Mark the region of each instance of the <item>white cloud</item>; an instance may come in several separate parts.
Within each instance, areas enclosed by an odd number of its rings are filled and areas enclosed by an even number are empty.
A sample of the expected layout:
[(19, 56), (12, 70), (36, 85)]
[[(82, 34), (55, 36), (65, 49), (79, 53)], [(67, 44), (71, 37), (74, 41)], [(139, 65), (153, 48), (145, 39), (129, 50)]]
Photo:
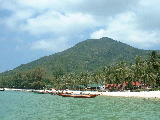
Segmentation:
[(160, 6), (159, 8), (160, 1), (158, 0), (149, 1), (149, 0), (148, 1), (144, 0), (141, 0), (136, 10), (138, 16), (137, 20), (138, 19), (137, 25), (138, 23), (140, 27), (140, 29), (147, 30), (160, 30), (160, 26), (159, 22), (160, 18)]
[(132, 46), (137, 47), (141, 49), (145, 49), (154, 48), (155, 45), (157, 45), (157, 39), (160, 37), (157, 35), (157, 31), (150, 31), (138, 29), (139, 27), (137, 23), (137, 16), (136, 14), (131, 12), (126, 12), (128, 13), (119, 14), (119, 15), (114, 17), (114, 18), (109, 19), (107, 25), (105, 29), (101, 29), (92, 33), (91, 36), (91, 38), (100, 38), (106, 36), (112, 38), (112, 39), (120, 41), (128, 44)]
[[(160, 1), (156, 0), (148, 1), (150, 0), (136, 0), (132, 1), (124, 0), (102, 0), (98, 1), (88, 0), (67, 0), (63, 1), (57, 0), (15, 0), (14, 2), (11, 0), (4, 1), (0, 0), (2, 2), (0, 10), (1, 9), (9, 10), (11, 15), (0, 20), (1, 24), (5, 23), (10, 29), (21, 32), (25, 32), (29, 33), (38, 39), (43, 39), (43, 37), (47, 39), (55, 39), (56, 37), (58, 41), (60, 36), (66, 38), (68, 44), (73, 36), (78, 39), (82, 36), (86, 36), (86, 30), (88, 34), (91, 34), (91, 38), (109, 37), (123, 42), (139, 48), (147, 49), (151, 47), (153, 48), (156, 42), (160, 36), (158, 33), (160, 32), (160, 22), (159, 24), (160, 16), (160, 10), (159, 5)], [(47, 44), (43, 40), (38, 44)], [(46, 47), (41, 47), (41, 49), (46, 49)], [(47, 38), (47, 34), (49, 37)]]
[(53, 39), (45, 39), (37, 41), (33, 43), (32, 42), (31, 49), (34, 50), (45, 50), (55, 52), (59, 52), (68, 48), (69, 46), (67, 43), (67, 39), (63, 37), (59, 37), (61, 38)]
[(15, 11), (17, 7), (16, 4), (17, 6), (17, 1), (13, 0), (15, 1), (11, 0), (0, 0), (1, 5), (0, 6), (1, 6), (0, 9), (10, 10), (11, 11)]
[(21, 25), (25, 24), (26, 19), (28, 19), (32, 17), (34, 15), (35, 11), (31, 9), (24, 9), (20, 10), (16, 10), (13, 14), (12, 12), (11, 16), (2, 18), (1, 22), (0, 20), (1, 24), (5, 24), (6, 26), (12, 30), (14, 30), (21, 31), (19, 29)]
[(35, 12), (33, 10), (29, 9), (25, 10), (22, 10), (15, 12), (14, 17), (15, 15), (15, 19), (16, 18), (20, 21), (21, 20), (25, 20), (31, 17), (32, 17)]
[[(89, 35), (93, 38), (109, 37), (116, 40), (121, 41), (137, 48), (150, 49), (155, 49), (155, 50), (160, 48), (160, 10), (159, 3), (160, 5), (160, 0), (0, 0), (0, 33), (1, 37), (0, 39), (1, 45), (6, 47), (1, 47), (1, 51), (2, 56), (1, 61), (7, 60), (7, 58), (3, 58), (3, 56), (8, 57), (8, 62), (11, 58), (15, 57), (16, 65), (24, 63), (25, 60), (30, 58), (28, 55), (34, 54), (35, 55), (34, 59), (50, 54), (64, 50), (83, 40), (89, 39)], [(5, 64), (4, 68), (4, 69), (8, 69)], [(24, 56), (26, 54), (27, 57), (22, 56), (22, 52)], [(1, 66), (4, 65), (2, 62)]]
[(91, 18), (93, 17), (92, 16), (85, 14), (78, 13), (76, 14), (69, 14), (71, 13), (65, 14), (61, 14), (57, 12), (51, 11), (46, 12), (46, 13), (33, 18), (28, 19), (26, 25), (22, 26), (22, 30), (25, 30), (31, 33), (32, 34), (39, 35), (47, 33), (49, 33), (61, 35), (67, 35), (77, 33), (77, 34), (83, 31), (96, 25), (97, 24), (95, 20)]

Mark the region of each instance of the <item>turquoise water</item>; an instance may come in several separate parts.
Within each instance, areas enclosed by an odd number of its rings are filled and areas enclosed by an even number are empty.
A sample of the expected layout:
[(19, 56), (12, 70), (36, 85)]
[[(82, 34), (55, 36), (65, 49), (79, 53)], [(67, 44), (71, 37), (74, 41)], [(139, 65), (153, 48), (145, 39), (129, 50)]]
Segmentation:
[(95, 98), (81, 98), (63, 97), (55, 95), (45, 94), (36, 94), (32, 92), (18, 91), (9, 91), (5, 90), (7, 91), (1, 91), (0, 94), (0, 120), (160, 120), (160, 100), (158, 99), (153, 99), (133, 98), (117, 97), (99, 96)]

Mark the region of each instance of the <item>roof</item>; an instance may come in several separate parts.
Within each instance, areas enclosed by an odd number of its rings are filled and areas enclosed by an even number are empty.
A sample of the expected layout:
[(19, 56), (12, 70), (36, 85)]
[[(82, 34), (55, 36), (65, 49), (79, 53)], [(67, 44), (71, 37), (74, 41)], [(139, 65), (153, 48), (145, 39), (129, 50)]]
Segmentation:
[(133, 82), (132, 85), (140, 85), (141, 83), (137, 81), (135, 82)]
[(47, 87), (53, 87), (53, 85), (49, 85), (51, 84), (47, 85), (45, 86)]
[(88, 87), (99, 87), (103, 85), (100, 84), (88, 84)]
[(66, 87), (70, 89), (74, 88), (74, 85), (70, 85), (66, 86)]
[(119, 84), (106, 84), (105, 87), (121, 87), (123, 85)]
[(111, 87), (111, 84), (107, 84), (107, 85), (104, 86), (106, 87)]
[(81, 88), (85, 88), (85, 85), (76, 85), (76, 87)]
[(123, 87), (125, 87), (129, 84), (125, 82), (124, 84), (123, 82)]
[[(122, 84), (106, 84), (105, 87), (120, 87), (118, 88), (122, 87)], [(141, 85), (141, 83), (137, 81), (136, 82), (132, 82), (132, 85), (137, 86)], [(123, 87), (126, 87), (129, 83), (128, 82), (124, 82), (123, 85)]]

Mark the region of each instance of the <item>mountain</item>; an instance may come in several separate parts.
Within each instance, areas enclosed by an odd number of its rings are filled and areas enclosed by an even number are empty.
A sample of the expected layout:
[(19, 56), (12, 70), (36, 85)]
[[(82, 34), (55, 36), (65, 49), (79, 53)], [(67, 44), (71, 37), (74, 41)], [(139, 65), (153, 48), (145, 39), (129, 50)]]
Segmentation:
[(147, 58), (149, 53), (149, 52), (144, 50), (138, 49), (118, 41), (116, 41), (110, 38), (104, 37), (103, 38), (97, 39), (90, 39), (83, 41), (68, 49), (64, 51), (54, 54), (47, 56), (45, 56), (39, 59), (29, 63), (25, 64), (23, 64), (14, 69), (0, 74), (1, 76), (3, 75), (4, 76), (11, 75), (18, 71), (27, 71), (35, 68), (38, 67), (44, 68), (48, 74), (52, 74), (54, 70), (59, 69), (63, 70), (63, 71), (68, 73), (70, 72), (74, 73), (87, 72), (94, 72), (101, 69), (102, 67), (110, 65), (114, 65), (119, 62), (119, 61), (124, 60), (129, 64), (134, 62), (136, 55), (142, 56), (143, 58)]

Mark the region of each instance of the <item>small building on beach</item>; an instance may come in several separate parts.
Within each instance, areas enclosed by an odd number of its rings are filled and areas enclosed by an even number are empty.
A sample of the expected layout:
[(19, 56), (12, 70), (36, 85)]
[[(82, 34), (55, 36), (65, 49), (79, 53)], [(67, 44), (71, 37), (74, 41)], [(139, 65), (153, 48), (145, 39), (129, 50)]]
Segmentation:
[(104, 90), (105, 88), (105, 86), (101, 84), (88, 84), (87, 87), (87, 89), (96, 90)]

